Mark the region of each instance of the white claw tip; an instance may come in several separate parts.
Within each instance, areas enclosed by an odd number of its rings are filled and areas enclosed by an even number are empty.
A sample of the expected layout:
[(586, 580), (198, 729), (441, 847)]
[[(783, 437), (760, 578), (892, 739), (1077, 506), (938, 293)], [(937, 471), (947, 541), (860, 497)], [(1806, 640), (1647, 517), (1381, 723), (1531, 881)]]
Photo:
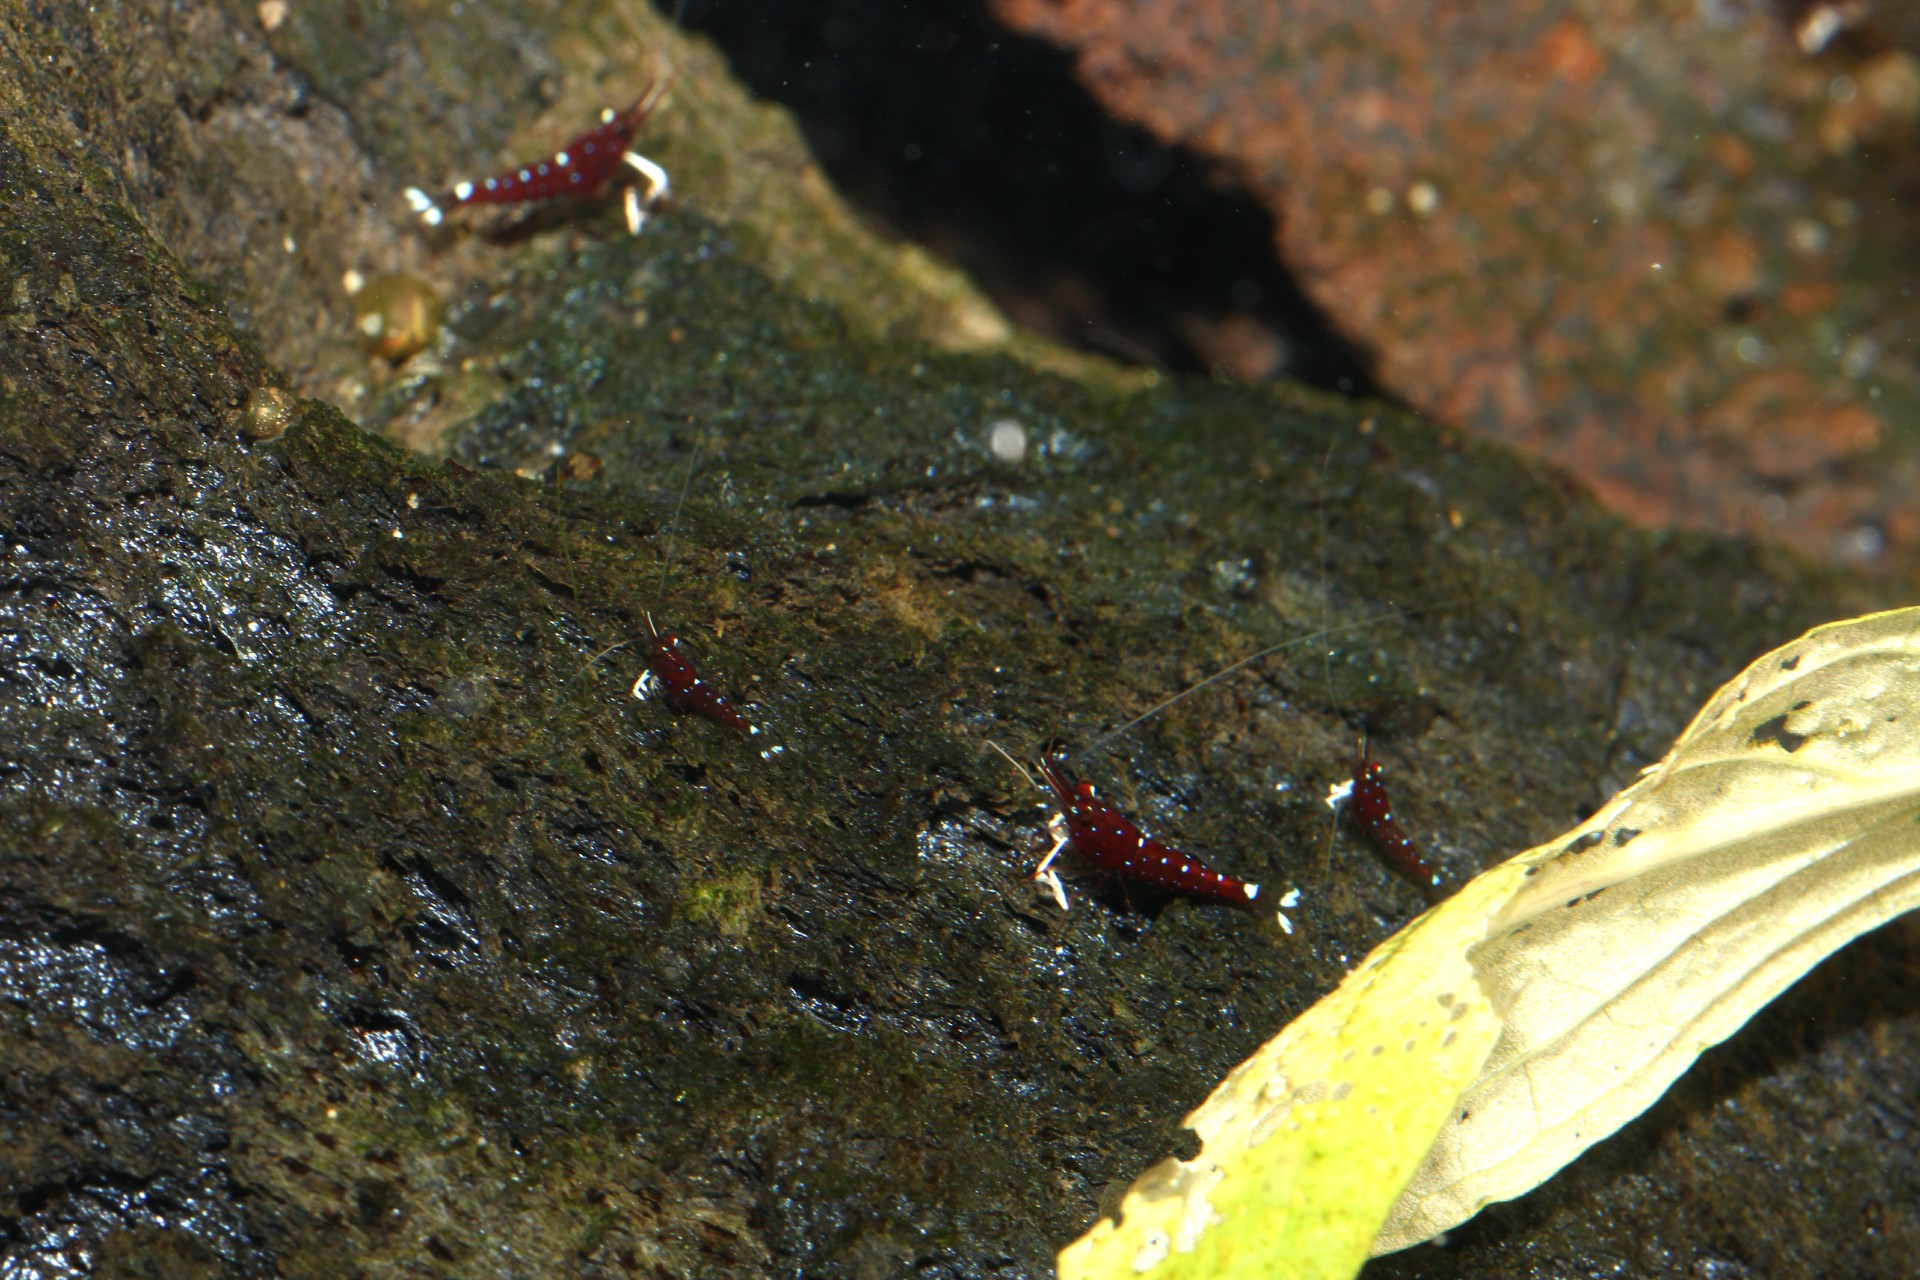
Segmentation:
[(1331, 809), (1338, 809), (1351, 795), (1354, 786), (1350, 780), (1330, 786), (1326, 799), (1327, 806)]
[(1257, 899), (1261, 887), (1256, 883), (1248, 883), (1243, 886), (1246, 898), (1250, 901)]
[(1301, 891), (1297, 888), (1292, 888), (1280, 899), (1280, 906), (1284, 908), (1291, 908), (1297, 906), (1301, 899)]

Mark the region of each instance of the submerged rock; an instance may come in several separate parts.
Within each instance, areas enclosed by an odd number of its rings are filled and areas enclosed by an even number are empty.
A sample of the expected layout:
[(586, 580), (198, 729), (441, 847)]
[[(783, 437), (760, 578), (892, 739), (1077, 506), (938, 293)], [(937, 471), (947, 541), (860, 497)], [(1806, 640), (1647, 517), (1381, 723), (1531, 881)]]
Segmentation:
[(1340, 0), (994, 0), (993, 10), (1015, 28), (1073, 50), (1082, 82), (1118, 117), (1218, 160), (1272, 210), (1281, 257), (1340, 331), (1376, 353), (1380, 385), (1442, 420), (1548, 457), (1588, 481), (1608, 504), (1638, 521), (1751, 534), (1826, 559), (1910, 574), (1920, 562), (1920, 440), (1912, 431), (1920, 384), (1907, 336), (1920, 318), (1906, 268), (1915, 235), (1908, 194), (1920, 151), (1920, 50), (1909, 20), (1852, 4), (1472, 4), (1403, 0), (1357, 8)]

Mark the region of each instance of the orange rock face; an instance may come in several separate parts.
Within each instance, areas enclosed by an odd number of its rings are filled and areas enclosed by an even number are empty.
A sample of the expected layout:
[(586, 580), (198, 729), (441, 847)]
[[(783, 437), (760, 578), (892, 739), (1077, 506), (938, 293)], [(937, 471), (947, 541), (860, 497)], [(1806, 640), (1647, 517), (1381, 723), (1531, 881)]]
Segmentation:
[(1076, 51), (1081, 78), (1114, 114), (1221, 160), (1276, 213), (1280, 254), (1332, 321), (1375, 352), (1381, 383), (1439, 418), (1542, 454), (1582, 476), (1604, 499), (1637, 520), (1754, 533), (1824, 557), (1906, 572), (1920, 561), (1920, 378), (1914, 362), (1920, 269), (1920, 62), (1900, 46), (1912, 33), (1858, 27), (1864, 9), (1818, 6), (1786, 22), (1777, 6), (1679, 0), (992, 0), (1001, 20)]

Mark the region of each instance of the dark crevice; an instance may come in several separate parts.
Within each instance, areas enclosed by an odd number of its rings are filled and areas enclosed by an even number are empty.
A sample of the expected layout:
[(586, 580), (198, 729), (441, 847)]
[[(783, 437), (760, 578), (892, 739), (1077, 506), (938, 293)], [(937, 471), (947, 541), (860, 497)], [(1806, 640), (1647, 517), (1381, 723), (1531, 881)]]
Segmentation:
[(822, 508), (836, 508), (846, 510), (859, 510), (873, 503), (875, 499), (873, 494), (862, 491), (827, 491), (822, 493), (802, 495), (789, 502), (789, 508), (795, 510), (808, 510)]
[(1145, 133), (1110, 119), (1074, 78), (1070, 54), (1013, 33), (992, 20), (981, 0), (816, 0), (773, 6), (742, 0), (683, 0), (681, 23), (718, 43), (753, 92), (793, 109), (817, 158), (844, 195), (884, 230), (919, 242), (966, 269), (1010, 316), (1051, 338), (1139, 364), (1240, 377), (1285, 375), (1353, 395), (1377, 395), (1366, 353), (1346, 340), (1304, 296), (1278, 259), (1271, 215), (1201, 154), (1160, 145)]

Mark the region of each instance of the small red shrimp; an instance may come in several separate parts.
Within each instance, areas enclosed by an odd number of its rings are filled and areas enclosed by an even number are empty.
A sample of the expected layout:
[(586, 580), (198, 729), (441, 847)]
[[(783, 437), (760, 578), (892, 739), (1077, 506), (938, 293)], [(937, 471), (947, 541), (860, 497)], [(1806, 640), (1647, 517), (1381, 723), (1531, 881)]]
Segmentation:
[(1356, 821), (1374, 844), (1430, 897), (1435, 896), (1441, 885), (1440, 877), (1425, 862), (1417, 845), (1402, 827), (1393, 813), (1391, 800), (1383, 781), (1383, 767), (1370, 757), (1370, 747), (1365, 747), (1350, 781), (1331, 788), (1327, 803), (1338, 812), (1343, 806), (1350, 809)]
[(732, 704), (727, 697), (704, 679), (682, 652), (676, 634), (655, 631), (652, 616), (648, 613), (647, 620), (654, 637), (644, 669), (633, 685), (632, 696), (643, 700), (656, 684), (664, 700), (675, 708), (696, 713), (748, 736), (759, 733)]
[(650, 211), (669, 195), (669, 178), (662, 166), (630, 149), (633, 137), (666, 90), (659, 82), (625, 111), (603, 110), (598, 125), (574, 138), (543, 160), (517, 166), (478, 181), (459, 181), (437, 196), (411, 186), (404, 191), (410, 207), (430, 226), (440, 226), (448, 209), (474, 205), (499, 205), (545, 201), (563, 197), (585, 199), (601, 195), (620, 176), (623, 164), (638, 173), (645, 190), (625, 187), (625, 214), (630, 233), (639, 235)]
[(1047, 824), (1056, 841), (1034, 872), (1033, 879), (1047, 885), (1064, 911), (1068, 906), (1064, 888), (1052, 865), (1062, 850), (1069, 847), (1096, 867), (1127, 879), (1206, 900), (1246, 907), (1257, 899), (1261, 886), (1213, 870), (1198, 859), (1164, 845), (1141, 832), (1123, 813), (1099, 796), (1092, 783), (1070, 780), (1061, 762), (1036, 761), (1037, 772), (1062, 809)]

